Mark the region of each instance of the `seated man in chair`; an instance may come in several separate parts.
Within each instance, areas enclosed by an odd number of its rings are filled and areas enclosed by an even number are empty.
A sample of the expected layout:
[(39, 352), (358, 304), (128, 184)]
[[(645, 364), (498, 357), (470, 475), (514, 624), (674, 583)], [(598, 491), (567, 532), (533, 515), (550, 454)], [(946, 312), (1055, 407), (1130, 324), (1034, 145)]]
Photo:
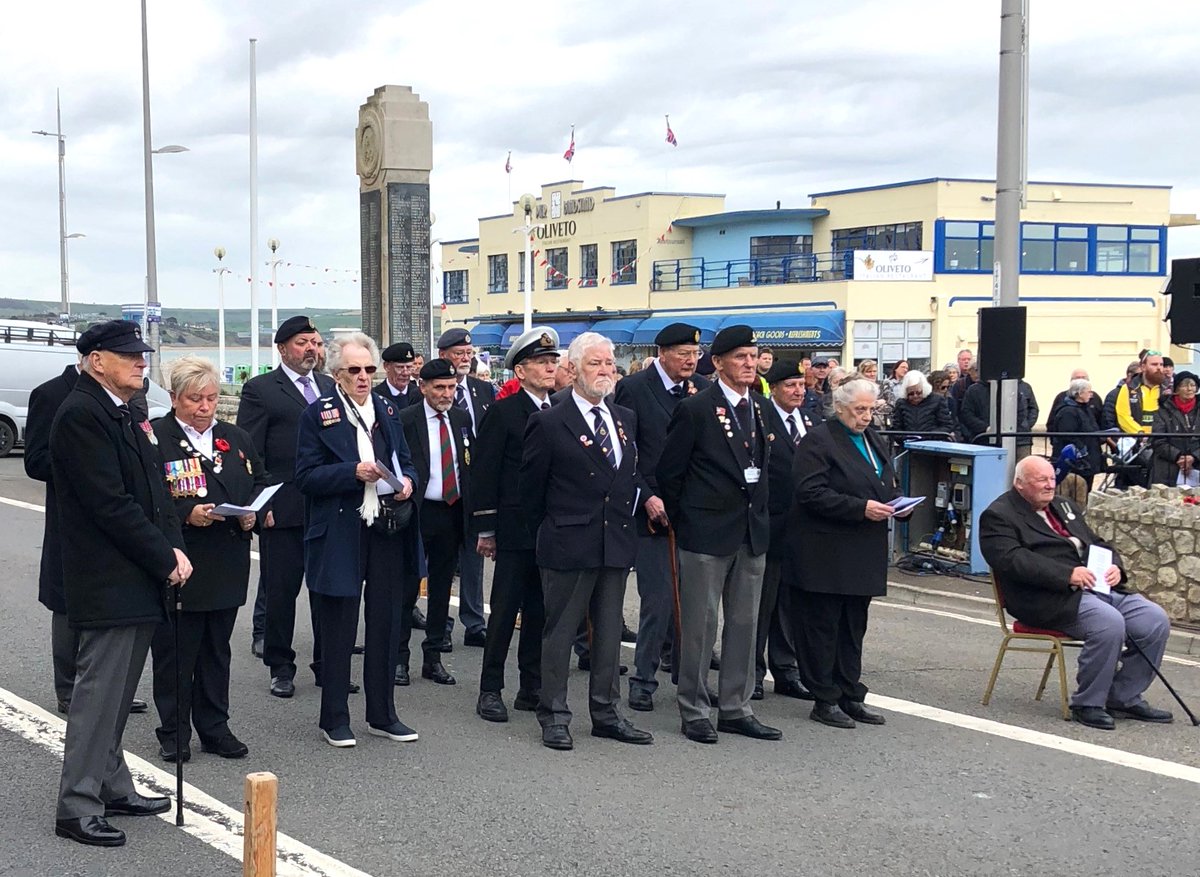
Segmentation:
[[(1142, 697), (1164, 653), (1171, 624), (1162, 608), (1122, 585), (1127, 579), (1116, 551), (1101, 583), (1086, 566), (1089, 546), (1109, 547), (1086, 525), (1081, 508), (1067, 498), (1055, 496), (1055, 471), (1048, 461), (1039, 457), (1029, 457), (1017, 462), (1013, 489), (997, 498), (982, 514), (979, 533), (981, 551), (991, 567), (1009, 613), (1026, 625), (1057, 631), (1083, 641), (1077, 676), (1078, 687), (1071, 699), (1072, 719), (1089, 727), (1111, 731), (1115, 726), (1113, 715), (1161, 724), (1172, 722), (1172, 713), (1151, 707)], [(1154, 668), (1133, 648), (1123, 654), (1127, 637), (1138, 644)]]

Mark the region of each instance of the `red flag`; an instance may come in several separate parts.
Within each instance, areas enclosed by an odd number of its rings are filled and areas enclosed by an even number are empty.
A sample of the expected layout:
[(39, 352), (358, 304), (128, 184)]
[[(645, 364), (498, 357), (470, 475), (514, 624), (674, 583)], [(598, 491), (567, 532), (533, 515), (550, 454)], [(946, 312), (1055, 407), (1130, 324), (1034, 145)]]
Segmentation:
[(574, 126), (571, 126), (570, 144), (562, 157), (570, 163), (572, 163), (575, 152)]
[(511, 164), (511, 151), (509, 151), (506, 159), (505, 168), (505, 173), (511, 174), (512, 167)]
[(678, 144), (677, 139), (670, 125), (669, 116), (666, 116), (666, 142), (676, 148)]

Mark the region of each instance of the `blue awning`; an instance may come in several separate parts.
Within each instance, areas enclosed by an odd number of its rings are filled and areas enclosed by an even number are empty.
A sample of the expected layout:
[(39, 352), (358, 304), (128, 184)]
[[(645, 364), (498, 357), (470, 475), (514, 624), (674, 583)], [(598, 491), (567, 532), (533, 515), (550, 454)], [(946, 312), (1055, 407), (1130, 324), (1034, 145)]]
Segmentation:
[[(567, 347), (573, 339), (584, 332), (589, 330), (590, 321), (574, 321), (556, 322), (540, 321), (534, 320), (533, 327), (544, 326), (552, 327), (558, 334), (560, 347)], [(511, 345), (524, 331), (523, 323), (515, 323), (507, 328), (503, 335), (501, 345), (506, 351)]]
[(509, 324), (503, 323), (478, 323), (470, 330), (473, 344), (478, 347), (496, 347), (501, 345), (502, 339)]
[(642, 321), (633, 333), (632, 341), (633, 345), (654, 345), (656, 337), (659, 331), (669, 324), (679, 322), (694, 326), (701, 330), (701, 344), (711, 343), (719, 326), (724, 318), (722, 315), (690, 316), (681, 316), (669, 315), (651, 317)]
[(845, 313), (842, 309), (824, 311), (777, 313), (744, 313), (725, 317), (721, 323), (721, 328), (740, 324), (749, 325), (755, 332), (759, 344), (774, 347), (841, 348), (845, 341)]
[(605, 319), (594, 322), (590, 330), (600, 333), (618, 345), (628, 345), (633, 341), (636, 331), (640, 324), (644, 322), (646, 318), (639, 317), (635, 318)]

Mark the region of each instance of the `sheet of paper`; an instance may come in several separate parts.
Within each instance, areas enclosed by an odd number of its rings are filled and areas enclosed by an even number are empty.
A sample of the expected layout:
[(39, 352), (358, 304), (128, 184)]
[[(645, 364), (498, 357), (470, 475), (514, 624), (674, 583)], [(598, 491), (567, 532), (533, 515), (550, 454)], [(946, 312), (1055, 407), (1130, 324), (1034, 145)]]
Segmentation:
[(257, 514), (280, 488), (283, 484), (277, 484), (265, 488), (249, 506), (240, 506), (228, 503), (220, 504), (213, 509), (213, 514), (225, 517), (238, 517), (249, 514)]
[(918, 505), (924, 502), (927, 497), (909, 497), (903, 496), (895, 499), (888, 504), (897, 514), (901, 513)]
[(397, 492), (403, 492), (404, 488), (404, 483), (381, 461), (377, 460), (376, 463), (383, 475), (383, 480)]
[(1111, 587), (1105, 583), (1105, 575), (1108, 569), (1112, 564), (1113, 555), (1110, 549), (1095, 545), (1091, 545), (1088, 550), (1087, 563), (1087, 568), (1092, 572), (1096, 579), (1093, 589), (1096, 593), (1107, 594), (1111, 593)]

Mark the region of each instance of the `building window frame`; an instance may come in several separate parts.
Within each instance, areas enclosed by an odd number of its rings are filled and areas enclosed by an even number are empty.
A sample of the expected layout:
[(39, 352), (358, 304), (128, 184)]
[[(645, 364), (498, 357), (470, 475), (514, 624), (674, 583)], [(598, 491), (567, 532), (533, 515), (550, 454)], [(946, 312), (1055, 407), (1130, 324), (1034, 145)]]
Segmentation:
[[(518, 270), (519, 268), (517, 287), (518, 292), (525, 292), (525, 253), (522, 251), (518, 253)], [(531, 291), (536, 291), (536, 272), (531, 270), (530, 274), (531, 286)]]
[(592, 243), (580, 245), (580, 256), (579, 287), (596, 287), (598, 280), (598, 244)]
[(443, 271), (443, 301), (448, 305), (460, 305), (469, 303), (469, 272), (464, 269), (457, 270)]
[(831, 250), (836, 254), (857, 250), (884, 250), (917, 251), (922, 250), (923, 238), (923, 222), (919, 221), (906, 222), (837, 229), (831, 230)]
[(569, 276), (568, 269), (568, 248), (565, 246), (545, 249), (545, 257), (547, 262), (545, 286), (546, 290), (559, 290), (567, 288)]
[[(1021, 223), (1021, 274), (1067, 276), (1165, 276), (1167, 269), (1167, 228), (1162, 226), (1082, 223), (1078, 222), (1050, 223)], [(985, 258), (985, 254), (994, 253), (994, 223), (990, 220), (968, 220), (938, 219), (935, 224), (935, 259), (938, 273), (963, 274), (992, 274), (993, 257)], [(949, 266), (951, 249), (960, 242), (964, 247), (974, 240), (979, 257), (978, 266), (967, 265)], [(1028, 248), (1031, 243), (1051, 244), (1048, 251), (1050, 268), (1027, 268)], [(1084, 244), (1087, 251), (1081, 267), (1060, 269), (1064, 255)], [(1132, 263), (1151, 270), (1129, 270)], [(973, 234), (968, 232), (967, 225), (976, 227)]]
[(611, 247), (612, 262), (611, 285), (631, 285), (637, 283), (637, 239), (613, 241)]
[(752, 235), (749, 240), (749, 255), (755, 284), (769, 284), (807, 281), (813, 278), (813, 235)]
[(488, 255), (488, 285), (487, 290), (489, 294), (504, 293), (509, 292), (508, 279), (508, 253)]

